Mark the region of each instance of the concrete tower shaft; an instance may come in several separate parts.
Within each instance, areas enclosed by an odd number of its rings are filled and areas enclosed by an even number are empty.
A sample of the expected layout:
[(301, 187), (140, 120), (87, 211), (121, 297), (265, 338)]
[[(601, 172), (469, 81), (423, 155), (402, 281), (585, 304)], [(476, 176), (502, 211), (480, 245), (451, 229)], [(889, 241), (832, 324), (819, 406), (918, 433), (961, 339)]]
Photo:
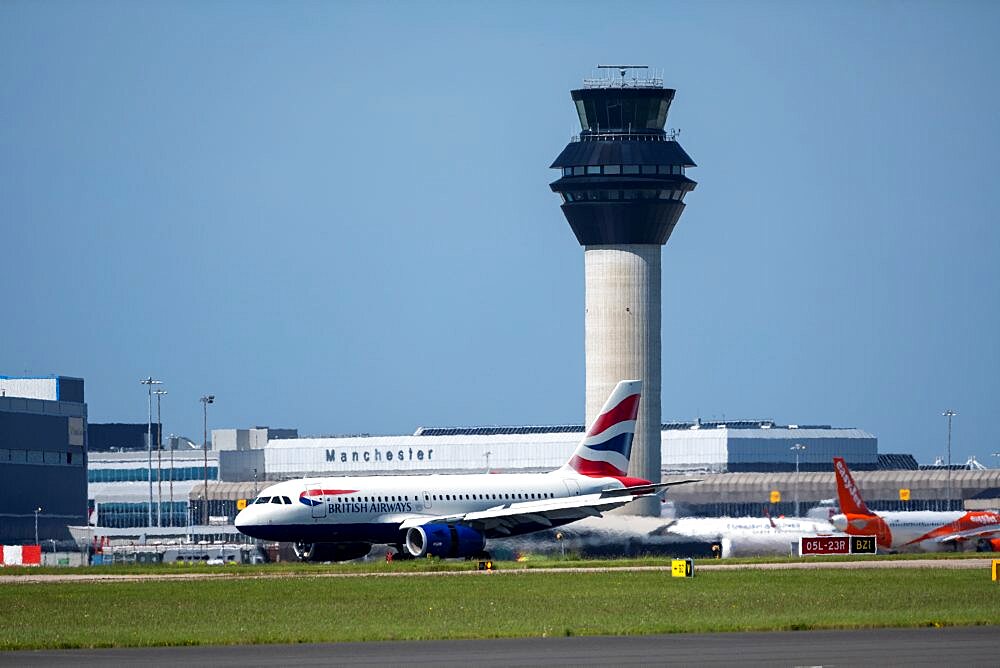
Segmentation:
[[(659, 245), (604, 245), (586, 246), (584, 254), (586, 295), (585, 304), (586, 419), (588, 426), (599, 415), (604, 399), (622, 378), (639, 378), (644, 380), (629, 469), (630, 475), (656, 481), (660, 480), (661, 332), (661, 249)], [(636, 502), (619, 512), (655, 516), (659, 515), (659, 500), (653, 497)]]
[[(571, 91), (582, 129), (550, 166), (561, 171), (561, 177), (549, 186), (562, 197), (562, 210), (584, 252), (586, 281), (585, 339), (586, 343), (586, 418), (588, 425), (596, 418), (609, 391), (621, 379), (636, 378), (645, 381), (628, 474), (654, 481), (660, 481), (661, 365), (661, 246), (667, 242), (684, 209), (684, 196), (698, 185), (684, 173), (695, 164), (676, 140), (676, 133), (663, 130), (675, 90), (663, 88), (661, 79), (626, 77), (627, 71), (646, 69), (613, 65), (621, 77), (584, 81), (584, 88)], [(659, 515), (659, 505), (656, 498), (629, 505), (622, 512), (646, 515)]]

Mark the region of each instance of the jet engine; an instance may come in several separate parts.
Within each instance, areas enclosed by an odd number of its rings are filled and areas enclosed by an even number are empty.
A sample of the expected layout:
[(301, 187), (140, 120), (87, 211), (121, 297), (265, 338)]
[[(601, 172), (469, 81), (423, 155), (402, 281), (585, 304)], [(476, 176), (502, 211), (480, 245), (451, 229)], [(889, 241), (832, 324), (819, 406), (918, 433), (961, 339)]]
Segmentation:
[(485, 536), (474, 529), (463, 525), (433, 524), (421, 525), (407, 530), (405, 540), (405, 549), (413, 557), (433, 556), (447, 558), (467, 558), (478, 557), (484, 553), (485, 543)]
[(976, 552), (1000, 552), (1000, 538), (980, 538), (976, 544)]
[(365, 557), (370, 551), (372, 546), (368, 543), (356, 542), (322, 543), (306, 543), (298, 542), (293, 545), (293, 549), (296, 556), (300, 561), (323, 562), (330, 561), (345, 561)]

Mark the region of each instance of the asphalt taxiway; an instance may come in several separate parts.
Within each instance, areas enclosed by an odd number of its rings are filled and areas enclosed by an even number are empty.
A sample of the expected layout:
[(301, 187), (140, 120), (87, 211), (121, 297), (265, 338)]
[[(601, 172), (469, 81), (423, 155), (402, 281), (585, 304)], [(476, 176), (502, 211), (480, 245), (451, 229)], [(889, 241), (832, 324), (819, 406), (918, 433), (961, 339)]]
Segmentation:
[(939, 665), (996, 666), (1000, 646), (1000, 627), (952, 627), (938, 628), (665, 635), (624, 637), (588, 637), (281, 645), (181, 647), (90, 650), (60, 650), (0, 652), (0, 665), (97, 667), (142, 665), (146, 668), (182, 665), (210, 665), (216, 668), (284, 665), (307, 666), (332, 665), (369, 666), (594, 666), (705, 665), (778, 666)]

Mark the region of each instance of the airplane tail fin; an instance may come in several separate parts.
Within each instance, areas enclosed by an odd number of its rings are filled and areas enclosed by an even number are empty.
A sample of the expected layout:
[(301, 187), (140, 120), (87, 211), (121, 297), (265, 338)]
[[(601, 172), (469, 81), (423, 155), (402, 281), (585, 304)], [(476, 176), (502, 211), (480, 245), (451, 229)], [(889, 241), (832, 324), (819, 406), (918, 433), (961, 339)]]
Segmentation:
[(763, 513), (768, 520), (771, 527), (774, 528), (778, 528), (774, 520), (771, 515), (768, 507), (764, 505), (763, 509)]
[(600, 413), (586, 432), (564, 469), (568, 468), (581, 475), (592, 477), (628, 477), (629, 463), (642, 385), (642, 380), (626, 380), (618, 383), (605, 403)]
[(846, 463), (842, 457), (834, 457), (833, 461), (837, 482), (838, 497), (842, 513), (858, 515), (874, 515), (866, 505)]

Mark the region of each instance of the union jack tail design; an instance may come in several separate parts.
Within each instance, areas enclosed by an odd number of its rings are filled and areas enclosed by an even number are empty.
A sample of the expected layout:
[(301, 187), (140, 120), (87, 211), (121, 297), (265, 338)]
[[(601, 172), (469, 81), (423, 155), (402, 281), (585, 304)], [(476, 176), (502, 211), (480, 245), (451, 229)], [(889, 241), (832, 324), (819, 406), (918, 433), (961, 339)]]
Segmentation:
[(566, 466), (581, 475), (592, 477), (623, 477), (628, 475), (629, 462), (642, 386), (642, 380), (630, 380), (619, 382), (607, 400), (598, 416), (588, 430)]

